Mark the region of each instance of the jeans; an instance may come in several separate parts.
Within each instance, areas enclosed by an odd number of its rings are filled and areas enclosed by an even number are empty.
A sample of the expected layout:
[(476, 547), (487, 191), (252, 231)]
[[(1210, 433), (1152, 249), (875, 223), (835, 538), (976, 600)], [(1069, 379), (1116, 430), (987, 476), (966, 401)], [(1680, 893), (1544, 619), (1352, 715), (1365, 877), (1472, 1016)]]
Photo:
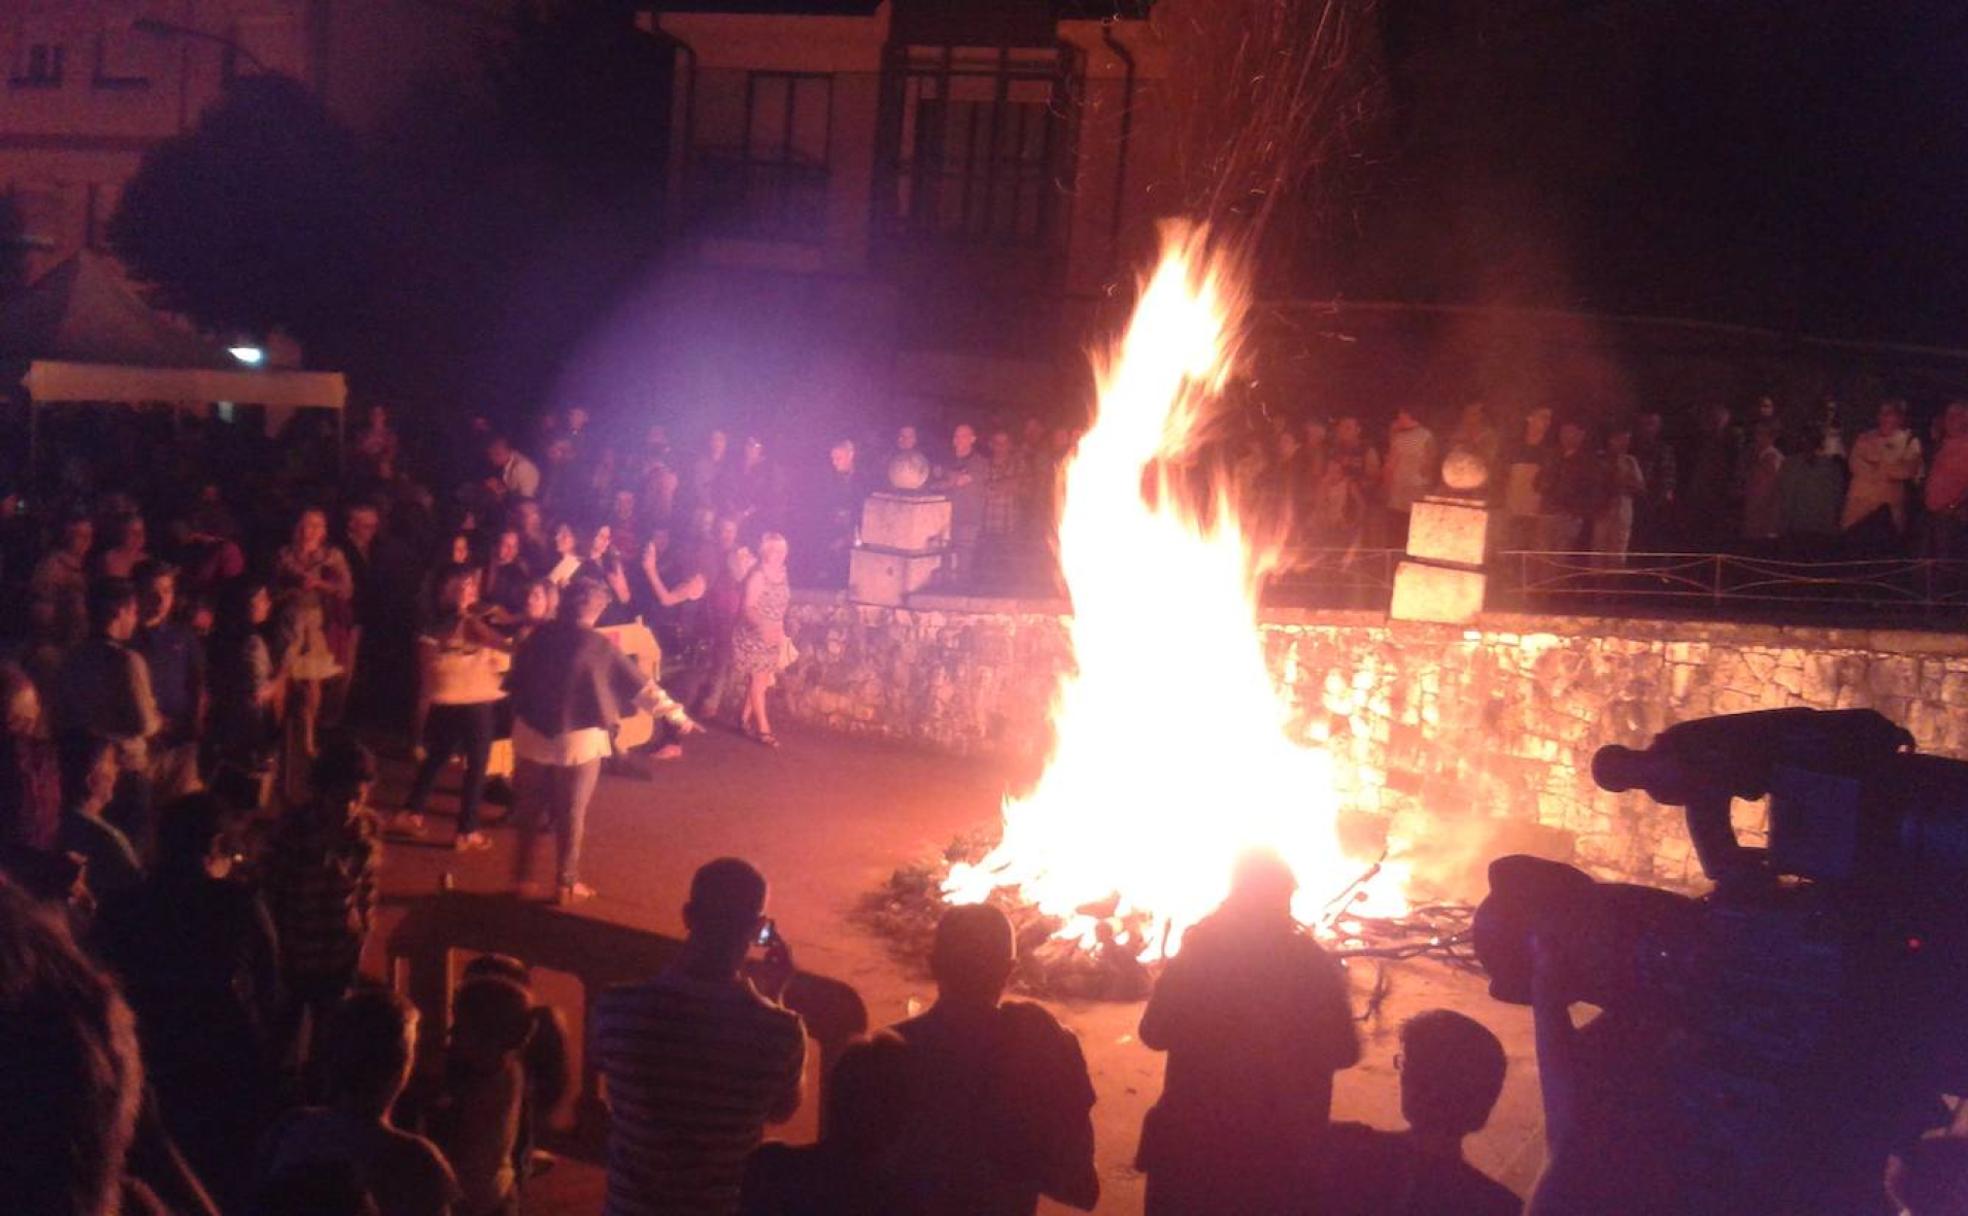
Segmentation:
[(462, 835), (477, 831), (489, 755), (496, 728), (500, 701), (484, 701), (475, 703), (431, 706), (425, 724), (423, 742), (427, 753), (416, 774), (408, 804), (409, 811), (421, 812), (439, 774), (454, 754), (462, 755), (465, 766), (457, 831)]
[(517, 762), (515, 776), (515, 815), (522, 825), (518, 861), (521, 880), (527, 876), (536, 836), (544, 820), (551, 825), (555, 837), (559, 885), (566, 887), (576, 884), (587, 809), (597, 784), (602, 762), (598, 759), (575, 765), (549, 765), (523, 759)]

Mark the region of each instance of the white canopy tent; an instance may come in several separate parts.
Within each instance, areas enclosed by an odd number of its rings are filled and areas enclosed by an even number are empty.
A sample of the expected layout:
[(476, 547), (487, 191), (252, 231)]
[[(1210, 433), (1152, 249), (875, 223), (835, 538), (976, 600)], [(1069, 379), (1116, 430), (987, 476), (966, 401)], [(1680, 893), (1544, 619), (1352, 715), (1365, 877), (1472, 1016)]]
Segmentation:
[(203, 408), (220, 402), (266, 407), (270, 428), (277, 429), (295, 408), (335, 409), (339, 427), (347, 396), (346, 381), (340, 373), (247, 367), (216, 343), (146, 304), (113, 260), (85, 249), (49, 270), (25, 290), (0, 303), (0, 384), (15, 380), (27, 393), (30, 464), (38, 447), (40, 406), (64, 403), (167, 404), (178, 410)]

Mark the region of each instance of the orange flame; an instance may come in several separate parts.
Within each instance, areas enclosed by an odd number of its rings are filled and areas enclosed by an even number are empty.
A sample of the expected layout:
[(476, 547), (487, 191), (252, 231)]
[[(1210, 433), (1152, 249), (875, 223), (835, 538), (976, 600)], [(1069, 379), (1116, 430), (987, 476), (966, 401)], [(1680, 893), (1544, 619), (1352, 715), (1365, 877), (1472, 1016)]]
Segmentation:
[(980, 862), (954, 866), (944, 891), (953, 903), (979, 902), (1005, 886), (1066, 923), (1059, 934), (1092, 944), (1095, 921), (1080, 909), (1118, 898), (1117, 915), (1146, 914), (1152, 943), (1174, 954), (1185, 929), (1223, 900), (1235, 858), (1248, 848), (1269, 847), (1291, 865), (1301, 884), (1295, 914), (1309, 922), (1362, 868), (1342, 857), (1335, 834), (1339, 803), (1329, 754), (1288, 737), (1292, 706), (1267, 669), (1257, 618), (1258, 591), (1275, 558), (1223, 495), (1199, 514), (1169, 477), (1229, 373), (1248, 298), (1224, 254), (1210, 247), (1205, 230), (1183, 226), (1168, 230), (1162, 256), (1115, 351), (1096, 362), (1098, 413), (1066, 469), (1058, 547), (1074, 610), (1067, 627), (1078, 665), (1055, 694), (1055, 750), (1032, 792), (1005, 800), (1002, 843)]

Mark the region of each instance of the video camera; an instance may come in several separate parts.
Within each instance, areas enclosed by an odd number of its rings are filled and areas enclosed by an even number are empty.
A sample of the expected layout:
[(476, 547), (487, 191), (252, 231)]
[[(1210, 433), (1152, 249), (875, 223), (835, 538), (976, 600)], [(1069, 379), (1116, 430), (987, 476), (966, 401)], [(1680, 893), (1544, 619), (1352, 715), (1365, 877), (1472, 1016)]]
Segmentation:
[[(1528, 1005), (1532, 997), (1533, 937), (1543, 949), (1568, 999), (1596, 1005), (1626, 1023), (1658, 1027), (1683, 1142), (1703, 1146), (1688, 1168), (1708, 1177), (1697, 1194), (1738, 1194), (1749, 1178), (1766, 1204), (1781, 1183), (1782, 1199), (1764, 1210), (1804, 1213), (1868, 1211), (1861, 1197), (1876, 1199), (1886, 1151), (1946, 1116), (1940, 1096), (1968, 1092), (1968, 763), (1916, 754), (1911, 734), (1873, 711), (1788, 709), (1699, 719), (1667, 729), (1645, 751), (1606, 746), (1593, 759), (1594, 780), (1607, 791), (1643, 790), (1658, 803), (1684, 807), (1696, 856), (1715, 889), (1699, 898), (1630, 884), (1601, 883), (1568, 865), (1528, 856), (1501, 857), (1490, 868), (1491, 893), (1475, 914), (1474, 943), (1498, 999)], [(1768, 847), (1744, 847), (1731, 824), (1732, 800), (1769, 797)]]

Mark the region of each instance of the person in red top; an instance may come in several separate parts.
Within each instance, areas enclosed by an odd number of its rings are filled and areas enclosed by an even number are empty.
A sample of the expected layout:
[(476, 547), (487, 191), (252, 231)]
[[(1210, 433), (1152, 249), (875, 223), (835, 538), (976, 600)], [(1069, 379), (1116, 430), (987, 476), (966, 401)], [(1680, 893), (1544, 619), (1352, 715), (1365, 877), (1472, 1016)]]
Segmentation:
[(1926, 552), (1931, 557), (1946, 558), (1960, 556), (1963, 525), (1968, 518), (1968, 401), (1957, 400), (1948, 404), (1941, 420), (1941, 440), (1923, 489), (1923, 498), (1927, 513)]

